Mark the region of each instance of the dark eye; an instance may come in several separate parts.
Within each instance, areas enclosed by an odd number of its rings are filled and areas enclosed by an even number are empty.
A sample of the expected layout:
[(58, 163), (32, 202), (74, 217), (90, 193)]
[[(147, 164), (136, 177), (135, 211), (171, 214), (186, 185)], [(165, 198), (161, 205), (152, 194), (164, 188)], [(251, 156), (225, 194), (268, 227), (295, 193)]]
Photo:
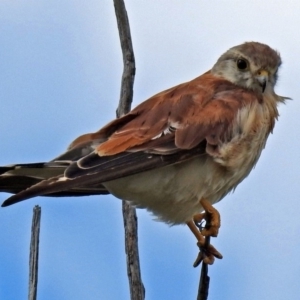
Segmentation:
[(238, 59), (237, 61), (237, 65), (238, 69), (242, 70), (246, 70), (248, 68), (248, 64), (246, 60), (244, 59)]

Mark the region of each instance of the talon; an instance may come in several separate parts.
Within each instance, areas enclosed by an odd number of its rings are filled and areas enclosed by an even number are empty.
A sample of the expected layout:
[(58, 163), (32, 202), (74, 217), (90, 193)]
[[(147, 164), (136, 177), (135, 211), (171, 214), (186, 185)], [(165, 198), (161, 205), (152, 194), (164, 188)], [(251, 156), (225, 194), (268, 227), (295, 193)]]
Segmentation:
[(203, 253), (201, 252), (199, 252), (197, 257), (193, 265), (194, 268), (198, 267), (201, 263), (203, 259)]
[(220, 252), (218, 252), (210, 243), (207, 248), (199, 242), (197, 244), (200, 250), (196, 259), (193, 265), (193, 267), (198, 267), (202, 261), (207, 264), (211, 265), (214, 263), (215, 259), (215, 257), (219, 259), (222, 259), (223, 257)]
[[(213, 246), (210, 244), (206, 244), (210, 242), (206, 239), (210, 236), (216, 237), (218, 234), (220, 226), (220, 215), (218, 211), (205, 199), (201, 199), (200, 203), (202, 206), (205, 212), (195, 215), (193, 220), (186, 222), (190, 229), (196, 237), (198, 241), (197, 245), (199, 246), (200, 251), (193, 265), (195, 267), (199, 266), (201, 262), (205, 263), (210, 265), (214, 263), (215, 258), (222, 259), (223, 257), (221, 253)], [(201, 229), (201, 223), (205, 218), (206, 224), (205, 228)]]
[(207, 256), (203, 259), (203, 263), (205, 263), (211, 265), (213, 264), (215, 259), (213, 255), (211, 254)]
[(204, 252), (207, 256), (212, 255), (217, 258), (220, 259), (224, 258), (223, 257), (221, 253), (211, 244), (208, 245), (208, 247), (204, 247), (206, 246), (201, 243), (203, 242), (198, 242), (197, 244), (200, 250), (200, 252)]
[[(206, 215), (204, 217), (209, 224), (208, 228), (204, 228), (201, 232), (203, 236), (210, 236), (217, 237), (219, 231), (220, 225), (221, 227), (220, 215), (218, 211), (205, 199), (200, 199), (200, 203), (205, 211), (204, 215)], [(198, 219), (199, 217), (198, 218), (199, 214), (194, 218)], [(201, 215), (200, 213), (200, 217), (203, 217), (203, 212)]]

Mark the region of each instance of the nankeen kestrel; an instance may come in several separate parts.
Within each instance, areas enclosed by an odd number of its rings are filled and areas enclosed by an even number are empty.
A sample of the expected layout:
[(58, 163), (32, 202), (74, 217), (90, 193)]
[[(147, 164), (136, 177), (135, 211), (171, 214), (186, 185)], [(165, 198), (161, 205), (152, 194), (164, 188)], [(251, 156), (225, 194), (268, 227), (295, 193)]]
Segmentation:
[[(281, 60), (279, 54), (267, 45), (255, 42), (248, 42), (230, 49), (221, 56), (211, 70), (192, 80), (157, 94), (139, 105), (135, 109), (118, 119), (114, 120), (96, 132), (83, 135), (73, 141), (66, 152), (48, 163), (12, 165), (0, 168), (0, 190), (16, 194), (6, 200), (1, 206), (7, 206), (38, 195), (57, 196), (81, 196), (111, 193), (119, 198), (127, 200), (138, 207), (151, 211), (158, 219), (170, 224), (187, 223), (201, 244), (203, 240), (193, 221), (199, 221), (204, 215), (199, 213), (205, 209), (206, 213), (213, 215), (211, 228), (205, 234), (216, 236), (220, 225), (218, 214), (211, 205), (219, 201), (239, 184), (250, 172), (258, 160), (278, 116), (277, 105), (286, 99), (275, 94), (274, 89)], [(220, 258), (220, 254), (212, 248), (213, 255)]]

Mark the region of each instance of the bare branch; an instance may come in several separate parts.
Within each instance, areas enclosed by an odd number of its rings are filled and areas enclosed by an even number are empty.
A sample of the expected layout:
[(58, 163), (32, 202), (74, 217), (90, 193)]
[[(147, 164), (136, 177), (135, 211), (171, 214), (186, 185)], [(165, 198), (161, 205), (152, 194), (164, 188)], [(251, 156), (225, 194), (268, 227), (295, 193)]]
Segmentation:
[[(207, 300), (208, 298), (209, 288), (210, 278), (208, 275), (208, 264), (207, 264), (202, 261), (202, 265), (201, 269), (199, 285), (198, 291), (197, 300)], [(210, 244), (210, 236), (206, 236), (205, 239), (204, 248), (206, 248), (207, 249)], [(208, 228), (210, 227), (210, 216), (208, 213), (206, 216), (206, 222), (205, 227)]]
[(119, 105), (117, 111), (117, 118), (129, 112), (131, 108), (131, 106), (133, 95), (133, 88), (135, 72), (135, 61), (132, 43), (129, 24), (128, 18), (124, 2), (123, 0), (114, 0), (115, 12), (116, 14), (119, 33), (122, 51), (123, 57), (123, 63), (124, 67), (122, 76), (120, 98)]
[[(206, 300), (208, 299), (208, 295), (209, 289), (210, 278), (208, 275), (208, 264), (202, 262), (199, 285), (198, 292), (197, 300)], [(210, 242), (210, 236), (209, 236), (205, 238), (205, 246), (203, 247), (207, 248), (209, 246)]]
[[(130, 31), (129, 23), (125, 5), (123, 0), (114, 0), (115, 11), (117, 20), (120, 39), (123, 57), (124, 70), (123, 71), (121, 85), (120, 99), (117, 111), (117, 117), (120, 117), (130, 111), (133, 95), (133, 88), (135, 72), (135, 62)], [(140, 268), (138, 246), (138, 239), (137, 228), (138, 230), (136, 211), (128, 202), (124, 201), (122, 203), (122, 209), (124, 222), (125, 236), (125, 249), (127, 261), (127, 271), (130, 289), (131, 300), (143, 300), (145, 297), (145, 290), (142, 282)]]
[(130, 289), (131, 300), (141, 300), (145, 299), (145, 289), (141, 277), (139, 258), (138, 245), (137, 220), (136, 211), (127, 201), (123, 201), (122, 206), (125, 234), (125, 247), (127, 262), (127, 271)]
[(40, 228), (41, 210), (40, 206), (35, 206), (33, 210), (33, 215), (31, 233), (30, 253), (29, 262), (29, 290), (28, 299), (31, 300), (36, 300), (37, 296), (38, 271), (38, 267), (39, 247), (39, 236)]

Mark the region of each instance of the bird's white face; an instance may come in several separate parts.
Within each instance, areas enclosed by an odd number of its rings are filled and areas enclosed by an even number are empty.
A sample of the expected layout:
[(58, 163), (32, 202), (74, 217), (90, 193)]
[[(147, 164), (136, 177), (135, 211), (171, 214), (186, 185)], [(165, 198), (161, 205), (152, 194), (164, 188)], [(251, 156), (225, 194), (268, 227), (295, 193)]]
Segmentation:
[(241, 87), (249, 89), (261, 94), (268, 91), (274, 91), (274, 87), (277, 79), (277, 72), (281, 62), (279, 54), (268, 46), (258, 43), (246, 43), (232, 48), (222, 55), (212, 69), (212, 73), (217, 76), (222, 77)]

